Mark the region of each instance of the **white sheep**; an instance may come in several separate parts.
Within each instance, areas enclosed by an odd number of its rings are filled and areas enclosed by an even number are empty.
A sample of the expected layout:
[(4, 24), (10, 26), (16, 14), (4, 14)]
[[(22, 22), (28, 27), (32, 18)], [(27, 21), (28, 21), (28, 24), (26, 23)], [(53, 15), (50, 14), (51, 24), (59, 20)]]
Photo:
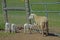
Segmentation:
[(46, 30), (46, 35), (48, 35), (48, 21), (47, 17), (43, 16), (38, 16), (35, 14), (30, 14), (29, 19), (34, 19), (36, 24), (37, 24), (38, 28), (40, 29), (41, 28), (42, 35), (44, 35), (44, 30)]
[(12, 34), (14, 32), (16, 32), (16, 24), (11, 24), (11, 30)]
[(29, 30), (31, 34), (31, 28), (34, 26), (31, 24), (25, 23), (24, 26), (24, 33), (28, 31)]
[(10, 23), (6, 22), (5, 25), (5, 32), (10, 32)]

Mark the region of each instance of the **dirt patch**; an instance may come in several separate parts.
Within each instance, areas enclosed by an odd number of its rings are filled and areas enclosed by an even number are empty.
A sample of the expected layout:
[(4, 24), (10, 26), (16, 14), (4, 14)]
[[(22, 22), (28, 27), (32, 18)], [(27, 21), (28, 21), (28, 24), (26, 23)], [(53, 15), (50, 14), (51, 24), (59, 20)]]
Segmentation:
[[(4, 36), (0, 37), (0, 40), (60, 40), (60, 37), (56, 35), (52, 34), (49, 34), (49, 36), (44, 37), (40, 34), (38, 32), (34, 32), (31, 34), (27, 33), (25, 34), (24, 35), (23, 30), (21, 30), (20, 33), (16, 33), (13, 35)], [(50, 31), (54, 32), (53, 31), (55, 32), (56, 31), (60, 32), (59, 29), (60, 28), (54, 28), (53, 30), (53, 27)], [(57, 29), (59, 30), (56, 30)]]
[(16, 35), (11, 35), (7, 37), (1, 37), (0, 40), (60, 40), (60, 38), (56, 36), (52, 36), (42, 37), (42, 35), (38, 33), (33, 34), (29, 34), (19, 33), (14, 34)]

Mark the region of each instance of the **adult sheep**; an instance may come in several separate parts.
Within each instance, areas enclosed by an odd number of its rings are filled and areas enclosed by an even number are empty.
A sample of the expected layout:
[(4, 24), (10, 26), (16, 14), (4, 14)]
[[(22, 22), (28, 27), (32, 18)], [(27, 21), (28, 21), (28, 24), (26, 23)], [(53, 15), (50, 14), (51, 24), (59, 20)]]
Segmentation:
[(47, 36), (48, 34), (48, 21), (47, 17), (43, 16), (38, 16), (35, 14), (30, 14), (29, 19), (34, 19), (34, 20), (40, 30), (41, 27), (42, 36), (44, 36), (44, 30)]

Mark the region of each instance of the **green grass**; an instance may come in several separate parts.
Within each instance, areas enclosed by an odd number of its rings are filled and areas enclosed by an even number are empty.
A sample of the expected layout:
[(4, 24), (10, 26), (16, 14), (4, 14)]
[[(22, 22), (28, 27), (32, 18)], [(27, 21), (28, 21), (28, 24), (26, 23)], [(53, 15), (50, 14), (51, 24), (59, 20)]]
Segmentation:
[(10, 23), (20, 24), (24, 24), (26, 21), (26, 12), (15, 11), (14, 13), (14, 10), (12, 15), (12, 11), (11, 11), (7, 13), (9, 13), (8, 16), (9, 14), (9, 19)]
[(7, 6), (10, 7), (19, 7), (23, 6), (24, 8), (24, 1), (20, 0), (7, 0)]
[(0, 32), (0, 38), (4, 37), (2, 38), (8, 37), (12, 35), (13, 36), (16, 34), (14, 33), (10, 33)]
[[(23, 12), (19, 11), (8, 11), (8, 18), (10, 23), (20, 24), (24, 24), (26, 21), (26, 12), (24, 11), (25, 12), (21, 11)], [(60, 20), (59, 16), (60, 18), (60, 13), (48, 13), (49, 24), (50, 28), (51, 26), (55, 27), (59, 27), (60, 25)], [(24, 7), (24, 1), (22, 0), (7, 0), (7, 6), (10, 7), (21, 7), (19, 6)], [(1, 4), (2, 0), (0, 0), (0, 29), (4, 29), (4, 21), (5, 23), (3, 14), (2, 9), (2, 5)], [(55, 4), (57, 5), (47, 5), (48, 10), (53, 10), (58, 11), (56, 10), (60, 11), (60, 4)], [(38, 10), (42, 11), (46, 10), (45, 9), (44, 5), (32, 5), (32, 9), (38, 11)], [(59, 0), (30, 0), (31, 4), (33, 2), (59, 2)], [(45, 12), (39, 13), (36, 12), (37, 15), (40, 15), (45, 16), (47, 14)]]
[(49, 13), (48, 16), (49, 22), (49, 26), (56, 27), (60, 27), (60, 20), (59, 16), (60, 18), (60, 13)]
[(0, 29), (4, 29), (4, 22), (2, 10), (2, 0), (0, 0)]
[(59, 2), (60, 0), (33, 0), (30, 2)]

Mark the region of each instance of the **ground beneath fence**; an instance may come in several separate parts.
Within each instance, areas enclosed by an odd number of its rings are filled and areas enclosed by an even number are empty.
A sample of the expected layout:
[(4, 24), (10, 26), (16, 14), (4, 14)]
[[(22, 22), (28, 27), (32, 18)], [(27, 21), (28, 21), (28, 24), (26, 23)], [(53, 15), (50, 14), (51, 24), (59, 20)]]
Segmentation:
[[(31, 34), (27, 33), (25, 34), (24, 35), (23, 30), (21, 30), (20, 33), (15, 33), (11, 35), (9, 33), (6, 37), (6, 35), (4, 36), (0, 36), (0, 40), (60, 40), (60, 36), (56, 35), (52, 33), (49, 33), (49, 35), (45, 37), (44, 37), (40, 34), (38, 32), (34, 32)], [(54, 31), (53, 28), (51, 28), (50, 31), (54, 32), (52, 31), (56, 32), (60, 32), (59, 28), (54, 28)], [(57, 29), (58, 29), (58, 30), (57, 31)]]
[(41, 34), (36, 33), (34, 34), (29, 34), (17, 33), (18, 34), (8, 36), (6, 37), (1, 37), (0, 40), (60, 40), (60, 38), (58, 36), (54, 36), (50, 35), (52, 36), (42, 37)]

